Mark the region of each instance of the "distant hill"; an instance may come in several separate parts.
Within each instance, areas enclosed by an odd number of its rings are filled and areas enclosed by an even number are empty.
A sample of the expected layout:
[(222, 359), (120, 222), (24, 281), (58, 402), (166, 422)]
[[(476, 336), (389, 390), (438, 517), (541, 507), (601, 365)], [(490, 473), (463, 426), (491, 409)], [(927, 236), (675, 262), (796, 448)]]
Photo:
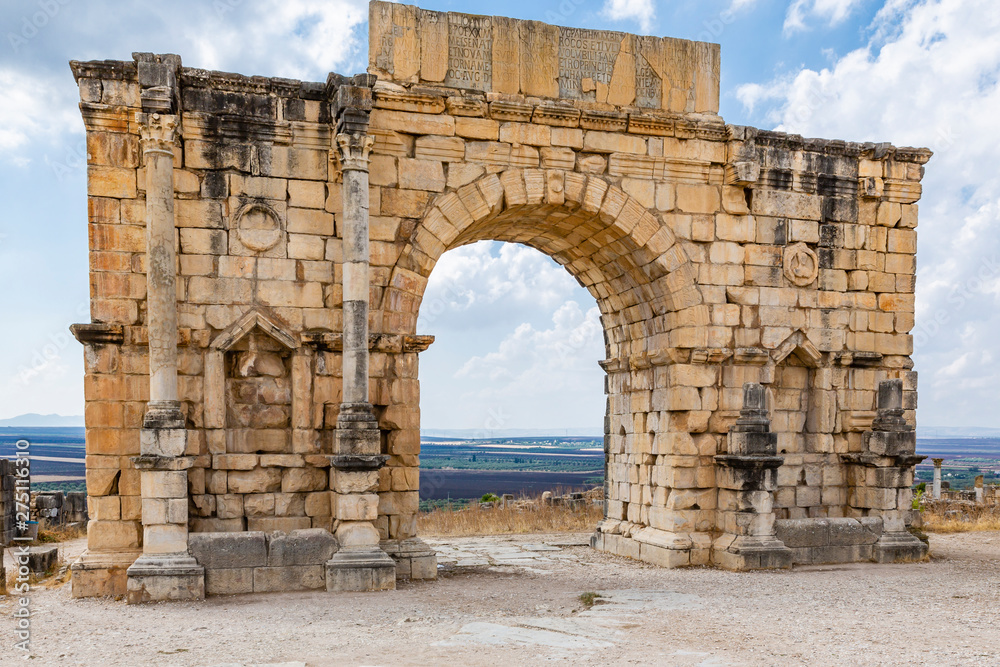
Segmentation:
[(923, 426), (918, 424), (917, 429), (917, 435), (918, 439), (931, 438), (1000, 438), (1000, 428), (974, 427), (957, 427)]
[(80, 427), (84, 426), (84, 419), (83, 415), (67, 416), (52, 414), (43, 415), (35, 413), (29, 413), (6, 419), (0, 419), (0, 427)]
[(421, 435), (426, 436), (447, 438), (470, 439), (514, 438), (523, 437), (571, 437), (575, 436), (598, 437), (603, 437), (603, 427), (596, 426), (594, 427), (555, 428), (505, 429), (441, 429), (427, 428), (421, 429)]

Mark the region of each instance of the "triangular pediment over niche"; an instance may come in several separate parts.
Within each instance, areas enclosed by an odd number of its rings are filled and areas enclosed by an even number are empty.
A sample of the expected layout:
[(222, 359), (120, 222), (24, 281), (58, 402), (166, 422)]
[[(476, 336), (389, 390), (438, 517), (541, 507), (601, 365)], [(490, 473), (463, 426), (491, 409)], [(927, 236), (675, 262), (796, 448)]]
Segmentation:
[(255, 329), (259, 329), (283, 346), (290, 350), (296, 349), (299, 345), (297, 337), (282, 323), (274, 316), (255, 307), (243, 315), (215, 338), (210, 348), (224, 352), (230, 350)]
[(772, 351), (772, 358), (775, 364), (780, 364), (793, 354), (804, 366), (811, 368), (817, 368), (822, 365), (823, 353), (811, 342), (803, 331), (799, 330), (794, 332)]

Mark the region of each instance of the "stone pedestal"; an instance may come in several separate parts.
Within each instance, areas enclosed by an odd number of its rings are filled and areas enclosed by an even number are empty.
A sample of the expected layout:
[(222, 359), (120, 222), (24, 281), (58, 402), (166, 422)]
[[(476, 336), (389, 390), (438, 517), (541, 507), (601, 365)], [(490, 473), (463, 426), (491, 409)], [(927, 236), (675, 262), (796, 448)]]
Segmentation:
[(127, 570), (127, 593), (126, 598), (129, 605), (155, 601), (180, 600), (200, 600), (205, 598), (204, 568), (187, 552), (172, 554), (145, 554), (135, 561)]
[(392, 557), (396, 564), (396, 574), (397, 578), (418, 580), (437, 579), (437, 567), (436, 552), (432, 549), (420, 538), (414, 537), (403, 540), (389, 540), (380, 542), (380, 548)]
[(790, 568), (792, 563), (792, 553), (775, 535), (775, 515), (773, 511), (773, 493), (777, 486), (777, 471), (784, 459), (776, 454), (776, 434), (770, 432), (770, 422), (766, 407), (766, 395), (764, 387), (757, 383), (746, 383), (743, 388), (743, 407), (739, 418), (728, 434), (728, 454), (714, 457), (718, 467), (716, 478), (719, 489), (719, 503), (722, 534), (713, 544), (713, 561), (722, 568), (736, 570)]
[(342, 547), (326, 565), (326, 589), (332, 592), (353, 592), (395, 590), (396, 563), (390, 556), (380, 549), (377, 543), (373, 548), (348, 548)]
[[(334, 490), (334, 508), (335, 532), (340, 548), (326, 564), (326, 585), (328, 591), (362, 591), (391, 590), (395, 588), (396, 562), (379, 546), (380, 536), (374, 524), (378, 514), (378, 470), (385, 464), (387, 457), (375, 454), (344, 454), (331, 457), (331, 484)], [(347, 442), (339, 443), (341, 430), (338, 429), (338, 448), (348, 443), (359, 449), (371, 449), (378, 446), (378, 430), (354, 430)]]
[[(188, 548), (188, 495), (187, 470), (192, 464), (190, 457), (150, 455), (143, 455), (132, 459), (133, 465), (139, 470), (142, 496), (143, 553), (127, 570), (127, 603), (132, 604), (163, 600), (192, 600), (203, 599), (205, 595), (204, 570), (190, 554)], [(183, 432), (173, 434), (169, 428), (155, 433), (143, 432), (143, 443), (184, 441)]]
[(919, 561), (926, 557), (928, 546), (907, 530), (908, 519), (912, 509), (912, 489), (914, 466), (927, 457), (915, 455), (916, 432), (904, 421), (902, 403), (903, 388), (900, 379), (882, 381), (879, 385), (877, 399), (877, 413), (871, 430), (864, 433), (865, 452), (840, 455), (848, 467), (848, 505), (856, 516), (882, 517), (884, 532), (874, 546), (873, 557), (878, 563)]

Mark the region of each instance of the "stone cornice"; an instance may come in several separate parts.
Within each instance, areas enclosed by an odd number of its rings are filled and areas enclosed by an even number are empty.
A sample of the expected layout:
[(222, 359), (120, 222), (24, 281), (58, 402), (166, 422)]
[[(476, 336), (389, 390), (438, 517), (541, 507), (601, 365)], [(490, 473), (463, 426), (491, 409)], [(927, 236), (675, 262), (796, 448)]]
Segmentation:
[(729, 140), (737, 142), (749, 142), (761, 146), (788, 150), (821, 153), (826, 155), (868, 159), (877, 161), (890, 160), (920, 164), (926, 164), (934, 154), (929, 148), (907, 147), (896, 147), (890, 144), (869, 142), (862, 143), (816, 138), (806, 138), (801, 135), (765, 130), (744, 126), (726, 125)]
[(105, 344), (120, 345), (124, 344), (124, 327), (119, 324), (93, 323), (72, 324), (69, 329), (76, 340), (82, 344), (94, 344), (101, 345)]
[[(435, 336), (425, 335), (375, 334), (369, 334), (369, 350), (375, 352), (399, 353), (404, 352), (423, 352), (434, 342)], [(302, 337), (303, 344), (312, 346), (321, 351), (343, 352), (343, 335), (339, 333), (316, 331), (312, 332), (303, 332)]]

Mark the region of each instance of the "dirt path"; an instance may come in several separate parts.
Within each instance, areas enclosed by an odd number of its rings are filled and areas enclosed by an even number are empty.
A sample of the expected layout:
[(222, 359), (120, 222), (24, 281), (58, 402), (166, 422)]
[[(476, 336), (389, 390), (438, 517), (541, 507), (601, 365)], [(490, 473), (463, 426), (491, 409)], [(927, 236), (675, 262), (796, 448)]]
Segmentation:
[[(539, 664), (776, 665), (994, 665), (1000, 652), (1000, 532), (933, 536), (933, 561), (916, 565), (858, 565), (798, 568), (791, 572), (732, 573), (711, 569), (666, 570), (577, 547), (587, 536), (563, 535), (441, 539), (432, 541), (441, 551), (441, 576), (437, 582), (403, 583), (392, 593), (331, 595), (323, 592), (214, 597), (199, 603), (159, 604), (135, 607), (109, 600), (71, 600), (68, 587), (32, 592), (32, 665), (250, 665), (284, 663), (319, 665), (514, 665)], [(8, 597), (0, 608), (0, 664), (23, 656), (13, 649), (12, 602)], [(604, 595), (589, 611), (578, 598), (586, 590)]]

